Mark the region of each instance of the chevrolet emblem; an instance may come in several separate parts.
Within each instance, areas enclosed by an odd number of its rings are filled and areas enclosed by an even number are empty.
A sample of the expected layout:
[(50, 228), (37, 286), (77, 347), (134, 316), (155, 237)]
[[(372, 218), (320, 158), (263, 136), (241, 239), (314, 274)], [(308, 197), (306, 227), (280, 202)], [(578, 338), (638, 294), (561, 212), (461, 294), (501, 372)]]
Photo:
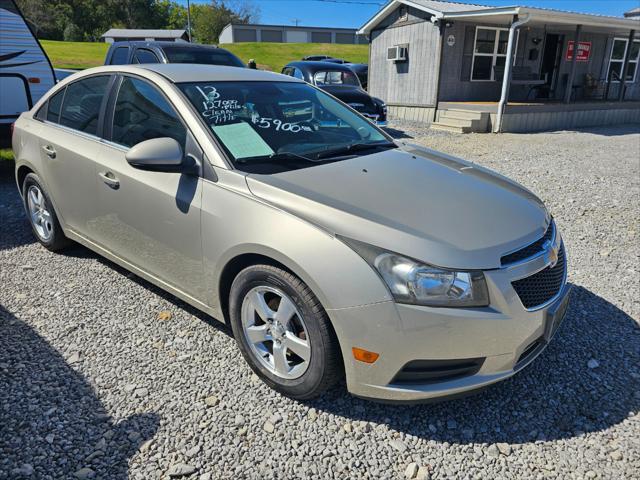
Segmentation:
[(552, 246), (550, 245), (547, 251), (547, 256), (549, 260), (550, 264), (549, 263), (550, 268), (552, 268), (556, 266), (558, 261), (559, 255), (559, 247)]

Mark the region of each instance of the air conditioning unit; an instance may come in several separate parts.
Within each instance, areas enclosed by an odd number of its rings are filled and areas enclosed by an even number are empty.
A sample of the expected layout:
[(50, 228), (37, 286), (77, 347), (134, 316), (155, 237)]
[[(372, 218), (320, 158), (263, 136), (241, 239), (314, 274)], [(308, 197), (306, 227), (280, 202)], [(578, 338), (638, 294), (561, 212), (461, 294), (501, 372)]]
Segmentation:
[(407, 46), (399, 45), (387, 48), (387, 60), (396, 62), (403, 61), (407, 61), (407, 50), (408, 50)]

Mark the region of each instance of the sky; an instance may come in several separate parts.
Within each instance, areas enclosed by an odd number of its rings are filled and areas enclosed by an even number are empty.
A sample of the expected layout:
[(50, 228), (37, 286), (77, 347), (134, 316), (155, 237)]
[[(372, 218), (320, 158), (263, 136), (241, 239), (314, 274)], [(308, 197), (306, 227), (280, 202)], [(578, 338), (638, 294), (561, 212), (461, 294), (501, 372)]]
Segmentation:
[[(340, 27), (351, 28), (360, 27), (380, 9), (386, 2), (382, 0), (245, 0), (253, 3), (259, 7), (261, 12), (260, 23), (291, 25), (297, 23), (306, 26)], [(469, 3), (496, 6), (524, 5), (534, 7), (538, 7), (615, 16), (621, 16), (624, 12), (640, 6), (640, 0), (469, 0)], [(190, 0), (194, 3), (208, 3), (204, 0)], [(233, 0), (227, 0), (227, 3), (233, 3)], [(180, 0), (185, 5), (187, 0)]]

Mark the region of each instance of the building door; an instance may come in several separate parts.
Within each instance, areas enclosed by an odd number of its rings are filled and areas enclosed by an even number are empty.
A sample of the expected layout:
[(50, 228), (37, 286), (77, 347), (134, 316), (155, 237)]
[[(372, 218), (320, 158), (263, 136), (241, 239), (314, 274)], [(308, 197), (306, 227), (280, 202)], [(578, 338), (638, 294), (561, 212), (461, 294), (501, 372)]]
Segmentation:
[(555, 90), (558, 78), (558, 73), (561, 60), (563, 39), (563, 36), (558, 34), (546, 34), (545, 39), (541, 64), (540, 78), (545, 80), (545, 84), (548, 92), (552, 92)]

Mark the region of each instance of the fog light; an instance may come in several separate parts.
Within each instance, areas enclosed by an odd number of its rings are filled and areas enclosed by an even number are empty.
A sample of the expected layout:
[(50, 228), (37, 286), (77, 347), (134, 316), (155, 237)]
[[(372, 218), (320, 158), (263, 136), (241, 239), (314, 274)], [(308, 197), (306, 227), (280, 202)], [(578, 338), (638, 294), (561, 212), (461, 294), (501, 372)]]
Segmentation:
[(353, 346), (352, 350), (354, 358), (359, 361), (366, 363), (372, 364), (378, 359), (379, 355), (378, 353), (372, 352), (362, 349)]

